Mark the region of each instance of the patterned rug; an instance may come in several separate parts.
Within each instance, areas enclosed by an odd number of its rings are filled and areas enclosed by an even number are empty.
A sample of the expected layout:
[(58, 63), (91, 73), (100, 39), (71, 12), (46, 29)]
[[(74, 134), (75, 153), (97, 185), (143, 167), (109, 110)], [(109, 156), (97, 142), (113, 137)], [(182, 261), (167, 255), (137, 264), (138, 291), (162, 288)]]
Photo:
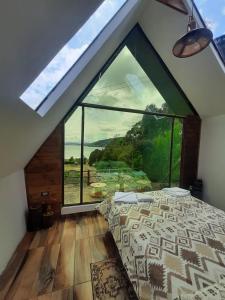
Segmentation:
[(117, 258), (107, 260), (91, 264), (91, 272), (93, 291), (93, 299), (96, 300), (138, 300), (138, 299), (129, 280), (126, 272), (123, 266), (121, 261)]

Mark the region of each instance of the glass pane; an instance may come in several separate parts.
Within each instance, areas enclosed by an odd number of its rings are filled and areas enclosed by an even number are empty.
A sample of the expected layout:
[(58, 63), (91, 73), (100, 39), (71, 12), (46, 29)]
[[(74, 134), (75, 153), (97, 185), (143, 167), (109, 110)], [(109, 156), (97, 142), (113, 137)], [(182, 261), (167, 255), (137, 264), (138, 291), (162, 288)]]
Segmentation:
[[(184, 93), (167, 68), (167, 67), (156, 52), (146, 36), (144, 34), (140, 27), (136, 26), (129, 35), (126, 40), (126, 45), (148, 77), (162, 96), (167, 105), (165, 110), (171, 114), (184, 116), (193, 114), (193, 109)], [(152, 98), (148, 98), (149, 103), (147, 104), (152, 104)]]
[(144, 135), (143, 154), (143, 169), (146, 174), (151, 178), (152, 186), (153, 190), (158, 190), (163, 188), (169, 186), (169, 176), (170, 158), (171, 136), (171, 126), (172, 118), (152, 116), (144, 115), (142, 122), (144, 130), (143, 135)]
[(64, 157), (64, 205), (72, 204), (76, 204), (80, 203), (80, 164), (81, 158), (80, 160), (81, 150), (81, 108), (79, 107), (71, 116), (65, 123), (65, 134)]
[(85, 158), (84, 171), (83, 202), (94, 202), (103, 200), (106, 196), (110, 196), (116, 191), (137, 191), (141, 192), (158, 189), (168, 185), (169, 175), (170, 142), (171, 134), (171, 118), (160, 117), (139, 114), (91, 108), (85, 108), (84, 148)]
[(148, 106), (148, 110), (153, 112), (161, 108), (163, 112), (167, 112), (167, 108), (165, 100), (163, 98), (152, 82), (148, 77), (127, 47), (124, 47), (110, 66), (101, 77), (83, 101), (87, 103), (110, 106), (143, 110)]
[(179, 186), (180, 182), (180, 170), (181, 156), (182, 140), (183, 120), (177, 119), (175, 119), (174, 126), (174, 131), (173, 146), (172, 161), (171, 180), (171, 185), (174, 186)]
[(137, 25), (130, 33), (125, 41), (125, 45), (110, 64), (105, 66), (102, 71), (90, 85), (83, 102), (91, 104), (140, 110), (149, 110), (149, 112), (157, 112), (183, 116), (192, 115), (193, 111), (187, 98), (176, 82), (143, 33)]

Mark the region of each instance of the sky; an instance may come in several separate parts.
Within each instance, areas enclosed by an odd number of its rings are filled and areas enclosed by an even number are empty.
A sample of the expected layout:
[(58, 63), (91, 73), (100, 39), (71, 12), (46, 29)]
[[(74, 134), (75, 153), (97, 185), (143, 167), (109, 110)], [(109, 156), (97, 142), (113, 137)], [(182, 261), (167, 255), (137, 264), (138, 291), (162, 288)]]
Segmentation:
[(194, 0), (208, 28), (211, 29), (214, 35), (214, 38), (216, 38), (224, 34), (225, 34), (225, 0)]
[[(112, 138), (117, 137), (121, 137), (126, 135), (127, 131), (131, 129), (133, 125), (142, 120), (142, 115), (138, 114), (129, 113), (99, 109), (89, 108), (85, 108), (85, 117), (84, 140), (85, 143), (98, 141), (104, 139)], [(81, 109), (79, 106), (71, 117), (67, 122), (65, 126), (65, 142), (70, 142), (81, 143)]]
[(130, 108), (144, 110), (148, 104), (155, 104), (159, 109), (165, 101), (155, 86), (149, 78), (126, 46), (125, 46), (113, 62), (101, 77), (83, 101), (84, 102), (102, 105), (106, 105), (126, 108)]
[(84, 52), (104, 27), (127, 0), (104, 0), (103, 2), (92, 15), (87, 21), (80, 29), (68, 42), (58, 53), (40, 74), (31, 84), (26, 90), (20, 97), (23, 101), (33, 109), (36, 109), (41, 102), (55, 86), (72, 66)]
[[(118, 107), (145, 110), (146, 106), (153, 103), (159, 109), (165, 101), (159, 92), (126, 46), (125, 46), (95, 85), (83, 101), (84, 103), (88, 103)], [(85, 108), (85, 115), (84, 142), (93, 142), (98, 140), (124, 136), (132, 127), (135, 124), (142, 119), (142, 115), (138, 114), (114, 111), (89, 108)], [(81, 119), (81, 115), (80, 108), (77, 110), (66, 123), (65, 134), (65, 141), (80, 143)]]

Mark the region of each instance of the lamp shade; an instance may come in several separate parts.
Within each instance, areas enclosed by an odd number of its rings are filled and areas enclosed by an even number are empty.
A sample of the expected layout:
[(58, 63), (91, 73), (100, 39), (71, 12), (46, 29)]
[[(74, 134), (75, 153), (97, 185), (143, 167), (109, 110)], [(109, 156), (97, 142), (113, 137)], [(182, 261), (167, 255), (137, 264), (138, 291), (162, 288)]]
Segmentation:
[(199, 28), (190, 31), (181, 38), (176, 42), (173, 48), (173, 52), (174, 56), (181, 58), (184, 58), (192, 56), (200, 52), (206, 48), (210, 43), (213, 39), (213, 35), (211, 31), (209, 29), (205, 28)]

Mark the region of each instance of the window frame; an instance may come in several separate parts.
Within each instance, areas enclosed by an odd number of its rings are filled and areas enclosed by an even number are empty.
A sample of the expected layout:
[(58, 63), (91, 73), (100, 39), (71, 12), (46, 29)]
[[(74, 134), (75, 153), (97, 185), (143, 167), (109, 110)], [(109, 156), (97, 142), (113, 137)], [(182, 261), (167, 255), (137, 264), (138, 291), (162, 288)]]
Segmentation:
[[(157, 52), (151, 43), (146, 36), (139, 24), (136, 24), (132, 30), (128, 34), (122, 43), (118, 47), (92, 80), (89, 84), (74, 103), (74, 104), (63, 119), (64, 125), (64, 133), (65, 131), (65, 124), (66, 122), (77, 108), (80, 107), (82, 108), (81, 134), (81, 156), (80, 185), (80, 202), (72, 204), (64, 204), (64, 167), (63, 169), (62, 180), (63, 196), (62, 203), (63, 207), (67, 207), (83, 205), (96, 204), (102, 201), (90, 202), (84, 202), (83, 199), (83, 179), (82, 179), (84, 155), (83, 151), (84, 143), (84, 111), (85, 107), (88, 107), (98, 109), (105, 109), (115, 111), (120, 111), (130, 113), (144, 114), (154, 116), (171, 118), (171, 136), (169, 158), (169, 186), (172, 182), (172, 168), (173, 166), (172, 161), (173, 157), (174, 131), (174, 125), (175, 119), (179, 119), (183, 120), (187, 117), (183, 115), (174, 114), (158, 113), (141, 110), (104, 105), (100, 105), (88, 103), (83, 103), (83, 101), (90, 91), (95, 85), (103, 73), (108, 69), (120, 52), (126, 45), (127, 40), (134, 30), (141, 34), (150, 47), (159, 62), (171, 81), (181, 94), (185, 102), (189, 107), (193, 115), (199, 117), (197, 112), (173, 76)], [(64, 153), (65, 149), (64, 147), (62, 160), (64, 164)]]

